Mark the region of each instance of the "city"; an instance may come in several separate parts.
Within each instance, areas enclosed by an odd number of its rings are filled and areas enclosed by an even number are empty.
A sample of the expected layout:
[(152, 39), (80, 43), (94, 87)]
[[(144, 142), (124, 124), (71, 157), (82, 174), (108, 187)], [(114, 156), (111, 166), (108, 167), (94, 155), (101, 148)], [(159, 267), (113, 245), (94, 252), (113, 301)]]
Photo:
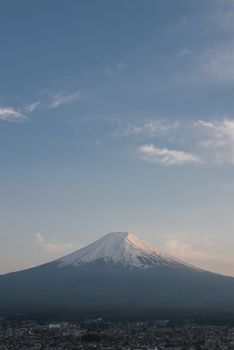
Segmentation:
[(88, 349), (109, 350), (134, 350), (138, 349), (145, 350), (214, 350), (234, 350), (234, 324), (224, 325), (216, 325), (200, 324), (192, 320), (177, 321), (163, 320), (137, 321), (105, 321), (101, 318), (76, 321), (50, 322), (30, 320), (24, 320), (16, 317), (14, 318), (1, 318), (0, 323), (0, 350), (8, 350), (12, 349), (23, 350), (84, 350)]

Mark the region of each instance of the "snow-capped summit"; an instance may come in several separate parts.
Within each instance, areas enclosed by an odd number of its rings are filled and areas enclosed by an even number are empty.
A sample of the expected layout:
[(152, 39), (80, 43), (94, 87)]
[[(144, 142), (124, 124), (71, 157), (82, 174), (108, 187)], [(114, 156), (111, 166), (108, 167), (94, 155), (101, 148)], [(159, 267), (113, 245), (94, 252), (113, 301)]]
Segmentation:
[(105, 236), (91, 244), (79, 250), (60, 259), (59, 260), (59, 267), (73, 266), (77, 267), (82, 265), (100, 261), (117, 265), (121, 265), (145, 269), (155, 266), (166, 266), (175, 268), (192, 267), (174, 258), (151, 247), (139, 239), (131, 233), (127, 232), (113, 232), (105, 235)]

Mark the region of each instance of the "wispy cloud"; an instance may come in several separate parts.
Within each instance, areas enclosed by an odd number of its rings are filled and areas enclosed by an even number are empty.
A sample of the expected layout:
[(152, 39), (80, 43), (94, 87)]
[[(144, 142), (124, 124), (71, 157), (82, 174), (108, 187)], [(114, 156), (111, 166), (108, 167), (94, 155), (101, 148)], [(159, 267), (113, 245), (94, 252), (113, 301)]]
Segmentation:
[(211, 81), (216, 81), (225, 83), (234, 82), (234, 51), (231, 44), (230, 48), (228, 44), (226, 47), (221, 46), (213, 49), (208, 50), (200, 55), (197, 60), (198, 68), (200, 71), (201, 79), (203, 80), (205, 79)]
[(187, 48), (183, 49), (179, 51), (175, 54), (175, 58), (179, 59), (186, 56), (190, 55), (192, 52), (190, 49), (185, 49)]
[(213, 34), (216, 40), (208, 40), (205, 48), (200, 50), (200, 52), (194, 53), (191, 61), (195, 64), (193, 68), (194, 75), (194, 79), (202, 82), (228, 84), (234, 82), (234, 55), (233, 44), (234, 22), (234, 2), (231, 0), (214, 0), (212, 6), (209, 11), (201, 15), (201, 24)]
[(34, 102), (25, 106), (23, 109), (26, 114), (29, 113), (31, 113), (38, 109), (38, 108), (41, 103), (40, 101), (35, 101), (37, 102)]
[(61, 105), (70, 103), (75, 101), (79, 99), (80, 97), (80, 92), (74, 92), (76, 93), (68, 94), (56, 94), (52, 96), (51, 101), (49, 104), (44, 101), (36, 101), (32, 103), (22, 106), (20, 108), (4, 106), (0, 107), (0, 120), (10, 122), (19, 122), (24, 120), (27, 119), (27, 115), (37, 110), (43, 105), (50, 108), (57, 108)]
[[(208, 85), (215, 84), (214, 87), (221, 86), (225, 85), (228, 86), (233, 83), (234, 79), (234, 56), (233, 43), (226, 42), (226, 44), (220, 43), (215, 46), (204, 49), (197, 52), (186, 53), (186, 51), (181, 51), (174, 55), (177, 60), (179, 65), (180, 60), (181, 62), (180, 69), (167, 81), (170, 82), (174, 79), (174, 80), (178, 85), (186, 83), (190, 87), (198, 85), (204, 86)], [(184, 60), (181, 59), (187, 57), (186, 64), (184, 64)]]
[(17, 122), (22, 120), (25, 119), (25, 116), (19, 111), (12, 107), (0, 107), (0, 120), (10, 122)]
[(151, 144), (149, 145), (145, 145), (141, 146), (138, 148), (138, 152), (141, 158), (146, 161), (150, 162), (159, 163), (163, 164), (167, 166), (175, 165), (179, 165), (193, 163), (200, 163), (200, 159), (196, 156), (190, 153), (185, 152), (183, 151), (173, 150), (165, 148), (158, 148)]
[(36, 102), (29, 104), (21, 108), (9, 107), (0, 107), (0, 120), (10, 122), (20, 122), (26, 119), (26, 115), (31, 113), (35, 111), (39, 106), (40, 105), (40, 101), (36, 101)]
[(126, 68), (128, 66), (127, 63), (123, 62), (121, 62), (117, 64), (116, 67), (116, 68), (121, 70), (122, 69)]
[(66, 94), (56, 94), (52, 96), (52, 100), (50, 104), (49, 105), (50, 108), (57, 108), (61, 105), (71, 103), (80, 99), (80, 92), (74, 92), (76, 93)]
[(174, 132), (172, 131), (179, 127), (179, 121), (170, 121), (158, 119), (154, 120), (150, 119), (152, 120), (148, 120), (141, 122), (128, 122), (123, 125), (122, 122), (119, 126), (117, 132), (118, 136), (129, 136), (133, 135), (152, 136), (158, 136), (167, 134), (169, 132)]
[(209, 26), (214, 27), (219, 30), (219, 34), (222, 30), (222, 32), (226, 33), (231, 31), (232, 32), (234, 28), (234, 4), (233, 0), (216, 0), (214, 2), (216, 6), (214, 6), (212, 11), (209, 11), (209, 13), (205, 18), (206, 22)]
[(116, 75), (114, 74), (116, 74), (122, 70), (124, 70), (128, 65), (128, 64), (124, 62), (120, 62), (115, 65), (111, 67), (106, 67), (104, 71), (107, 76), (112, 77)]
[(194, 235), (184, 234), (178, 234), (166, 238), (163, 245), (163, 249), (170, 254), (175, 256), (189, 263), (204, 269), (218, 273), (224, 274), (228, 274), (234, 276), (234, 256), (225, 256), (217, 253), (218, 241), (218, 237), (207, 236), (203, 236), (195, 237)]
[[(209, 164), (234, 164), (234, 119), (228, 118), (221, 119), (199, 120), (195, 122), (183, 122), (175, 121), (173, 122), (149, 121), (141, 123), (128, 123), (124, 128), (121, 124), (118, 130), (119, 136), (129, 136), (133, 137), (140, 136), (144, 143), (136, 150), (138, 155), (142, 160), (167, 165), (198, 164), (202, 165)], [(162, 141), (165, 146), (161, 147)]]
[(200, 144), (202, 148), (206, 151), (205, 155), (210, 162), (229, 163), (234, 164), (234, 119), (225, 119), (220, 121), (209, 121), (199, 120), (196, 124), (202, 132)]
[(67, 252), (72, 249), (73, 245), (70, 243), (59, 243), (55, 241), (54, 242), (50, 242), (45, 239), (41, 233), (36, 233), (36, 241), (43, 249), (52, 254), (57, 253), (63, 253)]

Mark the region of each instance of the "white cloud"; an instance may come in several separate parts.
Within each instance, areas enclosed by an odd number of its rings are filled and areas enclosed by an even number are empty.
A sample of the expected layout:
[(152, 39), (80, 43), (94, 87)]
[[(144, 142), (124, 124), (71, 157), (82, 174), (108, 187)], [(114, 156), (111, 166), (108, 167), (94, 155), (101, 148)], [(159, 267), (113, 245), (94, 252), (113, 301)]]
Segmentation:
[(151, 144), (152, 145), (144, 145), (138, 148), (138, 154), (139, 152), (141, 158), (146, 161), (158, 163), (161, 163), (168, 166), (171, 165), (179, 165), (191, 163), (199, 163), (200, 159), (196, 156), (190, 153), (185, 152), (176, 150), (170, 150), (166, 148), (158, 148)]
[[(118, 128), (117, 134), (121, 136), (132, 136), (130, 137), (140, 136), (144, 144), (137, 149), (138, 156), (145, 161), (159, 163), (166, 165), (177, 165), (193, 163), (206, 164), (234, 164), (234, 119), (228, 118), (222, 119), (202, 120), (184, 123), (176, 121), (170, 122), (157, 120), (140, 123), (129, 123), (122, 125)], [(153, 139), (158, 139), (160, 143), (163, 141), (166, 147), (157, 147), (152, 143), (146, 143)], [(173, 143), (173, 147), (169, 146)]]
[(25, 117), (22, 113), (11, 107), (0, 107), (0, 120), (11, 122), (22, 121), (20, 120), (25, 119)]
[(28, 114), (36, 110), (38, 107), (40, 103), (40, 101), (37, 101), (33, 103), (28, 105), (20, 109), (17, 109), (13, 107), (0, 107), (0, 120), (4, 121), (13, 122), (18, 122), (23, 120), (26, 119), (26, 114)]
[(36, 110), (39, 106), (40, 105), (40, 101), (37, 101), (35, 102), (25, 106), (24, 108), (24, 112), (27, 113), (31, 113)]
[(68, 251), (72, 248), (72, 244), (70, 243), (59, 243), (55, 241), (56, 242), (49, 242), (45, 239), (41, 233), (36, 233), (36, 241), (42, 248), (48, 252), (53, 254), (56, 253), (64, 253)]
[(80, 92), (74, 92), (76, 93), (69, 94), (63, 95), (65, 94), (56, 94), (52, 97), (52, 101), (49, 106), (51, 108), (56, 108), (60, 106), (61, 105), (69, 103), (76, 101), (80, 99)]
[(225, 119), (220, 121), (207, 121), (201, 120), (196, 123), (202, 133), (200, 143), (201, 147), (206, 151), (206, 155), (205, 155), (208, 159), (208, 161), (222, 163), (229, 163), (234, 164), (234, 119)]
[(166, 252), (183, 260), (191, 264), (206, 270), (211, 271), (218, 273), (234, 276), (234, 256), (225, 256), (217, 253), (217, 245), (218, 247), (217, 237), (206, 236), (200, 237), (195, 237), (191, 235), (177, 234), (177, 235), (169, 237), (165, 240), (163, 248)]

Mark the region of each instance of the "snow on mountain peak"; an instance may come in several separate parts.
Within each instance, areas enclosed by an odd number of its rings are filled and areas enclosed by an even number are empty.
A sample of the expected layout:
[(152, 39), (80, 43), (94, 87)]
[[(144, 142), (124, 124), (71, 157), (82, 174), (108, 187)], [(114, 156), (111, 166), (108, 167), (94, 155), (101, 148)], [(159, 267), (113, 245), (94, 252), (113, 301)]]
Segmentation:
[(77, 267), (86, 264), (102, 261), (106, 263), (111, 263), (117, 265), (121, 265), (146, 269), (155, 266), (169, 266), (174, 268), (189, 267), (189, 265), (187, 265), (174, 258), (151, 247), (139, 239), (131, 233), (127, 232), (113, 232), (107, 234), (98, 240), (83, 248), (58, 260), (58, 265), (60, 268), (68, 266), (73, 266)]

